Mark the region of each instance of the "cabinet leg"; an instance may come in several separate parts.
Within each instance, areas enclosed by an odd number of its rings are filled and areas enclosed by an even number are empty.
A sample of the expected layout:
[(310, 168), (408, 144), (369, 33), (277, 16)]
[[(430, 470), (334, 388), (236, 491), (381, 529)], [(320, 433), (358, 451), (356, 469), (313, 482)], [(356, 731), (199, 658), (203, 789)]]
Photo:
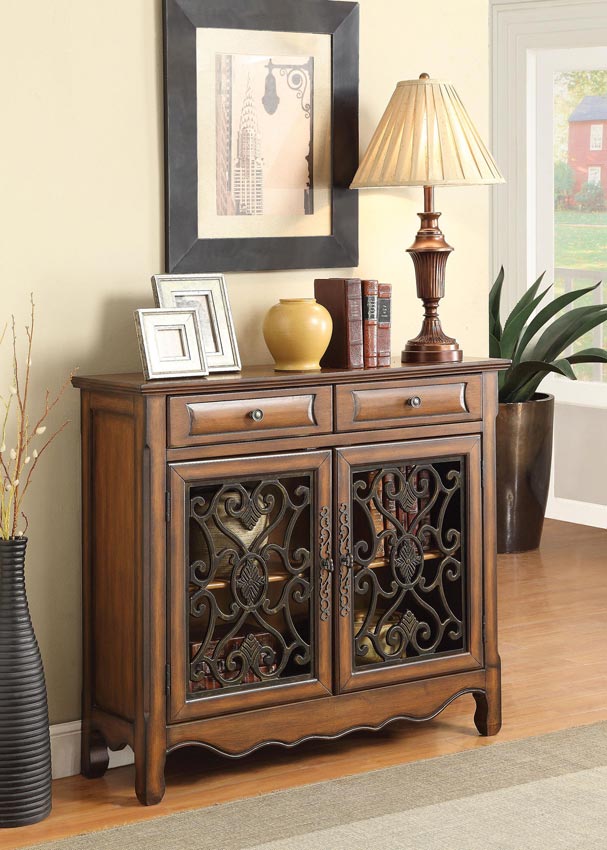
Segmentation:
[(99, 731), (86, 728), (86, 724), (83, 724), (81, 739), (81, 772), (86, 778), (93, 779), (102, 777), (105, 773), (109, 764), (109, 753), (107, 743), (104, 737)]
[(136, 777), (135, 786), (137, 798), (141, 804), (148, 806), (160, 803), (164, 796), (165, 790), (165, 784), (164, 771), (166, 758), (164, 754), (161, 756), (151, 756), (135, 757)]
[(480, 734), (484, 736), (493, 736), (499, 732), (502, 724), (501, 711), (501, 693), (499, 668), (487, 670), (486, 690), (474, 694), (476, 709), (474, 720), (476, 727)]

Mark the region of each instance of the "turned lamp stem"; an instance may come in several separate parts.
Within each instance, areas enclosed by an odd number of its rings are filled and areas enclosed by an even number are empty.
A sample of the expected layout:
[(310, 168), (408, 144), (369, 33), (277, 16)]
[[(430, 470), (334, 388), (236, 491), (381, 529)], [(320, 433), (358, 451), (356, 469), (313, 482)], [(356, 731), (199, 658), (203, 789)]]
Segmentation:
[(418, 297), (424, 302), (424, 318), (420, 334), (407, 343), (402, 353), (402, 362), (418, 363), (437, 362), (456, 362), (462, 360), (463, 354), (455, 339), (448, 337), (443, 332), (438, 314), (438, 305), (445, 292), (445, 269), (447, 260), (453, 249), (446, 241), (438, 225), (438, 220), (441, 214), (434, 211), (434, 186), (424, 186), (424, 212), (419, 214), (421, 225), (413, 245), (408, 249), (414, 264)]

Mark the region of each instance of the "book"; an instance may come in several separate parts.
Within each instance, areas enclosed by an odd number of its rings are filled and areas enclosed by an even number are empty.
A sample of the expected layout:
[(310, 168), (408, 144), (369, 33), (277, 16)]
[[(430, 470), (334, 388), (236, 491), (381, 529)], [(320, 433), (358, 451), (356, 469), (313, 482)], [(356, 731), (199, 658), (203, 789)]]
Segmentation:
[(329, 279), (316, 279), (314, 285), (315, 300), (324, 306), (330, 313), (333, 321), (332, 337), (326, 352), (320, 362), (322, 368), (363, 368), (362, 290), (361, 279), (351, 279), (331, 278)]
[(378, 282), (375, 280), (362, 280), (362, 287), (363, 311), (363, 340), (364, 368), (375, 368), (378, 364), (377, 339), (378, 317)]
[(375, 485), (377, 494), (368, 503), (369, 514), (373, 523), (376, 540), (371, 542), (371, 548), (375, 548), (374, 555), (375, 558), (379, 558), (384, 557), (385, 553), (384, 538), (377, 539), (385, 531), (384, 517), (379, 509), (378, 505), (384, 506), (383, 495), (383, 481), (378, 471), (372, 471), (364, 474), (364, 479), (366, 483), (365, 495), (369, 494)]
[(377, 333), (377, 364), (379, 367), (384, 366), (389, 366), (391, 362), (391, 303), (392, 285), (383, 283), (378, 285), (378, 305), (377, 312), (378, 316)]
[[(383, 478), (382, 497), (382, 503), (384, 508), (392, 517), (396, 518), (396, 501), (391, 497), (394, 493), (396, 486), (396, 479), (394, 473), (385, 473)], [(393, 522), (384, 516), (384, 530), (392, 530), (394, 538), (398, 538), (398, 532)], [(392, 538), (386, 538), (384, 542), (385, 555), (389, 558), (393, 542)]]

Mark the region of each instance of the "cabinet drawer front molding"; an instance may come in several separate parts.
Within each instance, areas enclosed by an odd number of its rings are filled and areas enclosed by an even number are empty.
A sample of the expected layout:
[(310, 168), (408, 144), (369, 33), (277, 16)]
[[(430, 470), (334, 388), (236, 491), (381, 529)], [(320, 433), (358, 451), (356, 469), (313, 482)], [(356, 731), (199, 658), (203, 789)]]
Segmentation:
[(261, 395), (245, 394), (219, 395), (203, 395), (186, 397), (174, 396), (169, 400), (169, 431), (170, 447), (176, 448), (209, 443), (253, 440), (259, 437), (301, 436), (328, 433), (332, 428), (332, 407), (331, 390), (327, 387), (313, 387), (302, 390), (296, 389), (290, 392), (268, 392)]
[(480, 376), (470, 376), (459, 379), (446, 379), (421, 383), (408, 382), (372, 384), (368, 383), (351, 386), (339, 386), (336, 391), (336, 419), (338, 432), (384, 427), (396, 427), (409, 424), (428, 424), (480, 420), (482, 413), (482, 388)]

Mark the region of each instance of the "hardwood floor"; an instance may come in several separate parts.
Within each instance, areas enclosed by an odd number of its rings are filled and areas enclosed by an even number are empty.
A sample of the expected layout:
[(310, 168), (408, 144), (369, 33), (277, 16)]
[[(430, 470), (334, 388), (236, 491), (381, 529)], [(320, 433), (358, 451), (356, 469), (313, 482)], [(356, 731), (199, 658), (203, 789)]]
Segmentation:
[(309, 743), (289, 751), (271, 747), (236, 763), (198, 750), (178, 752), (167, 761), (167, 793), (161, 805), (144, 809), (135, 799), (133, 767), (110, 770), (103, 779), (91, 781), (76, 776), (54, 782), (54, 808), (50, 819), (38, 825), (0, 833), (0, 848), (20, 848), (41, 842), (295, 786), (544, 733), (560, 729), (607, 720), (607, 679), (604, 660), (607, 646), (607, 531), (547, 520), (540, 551), (499, 558), (500, 648), (503, 666), (504, 726), (497, 738), (479, 738), (473, 724), (474, 703), (472, 697), (461, 698), (432, 722), (416, 725), (399, 722), (378, 733), (358, 733), (334, 743)]

